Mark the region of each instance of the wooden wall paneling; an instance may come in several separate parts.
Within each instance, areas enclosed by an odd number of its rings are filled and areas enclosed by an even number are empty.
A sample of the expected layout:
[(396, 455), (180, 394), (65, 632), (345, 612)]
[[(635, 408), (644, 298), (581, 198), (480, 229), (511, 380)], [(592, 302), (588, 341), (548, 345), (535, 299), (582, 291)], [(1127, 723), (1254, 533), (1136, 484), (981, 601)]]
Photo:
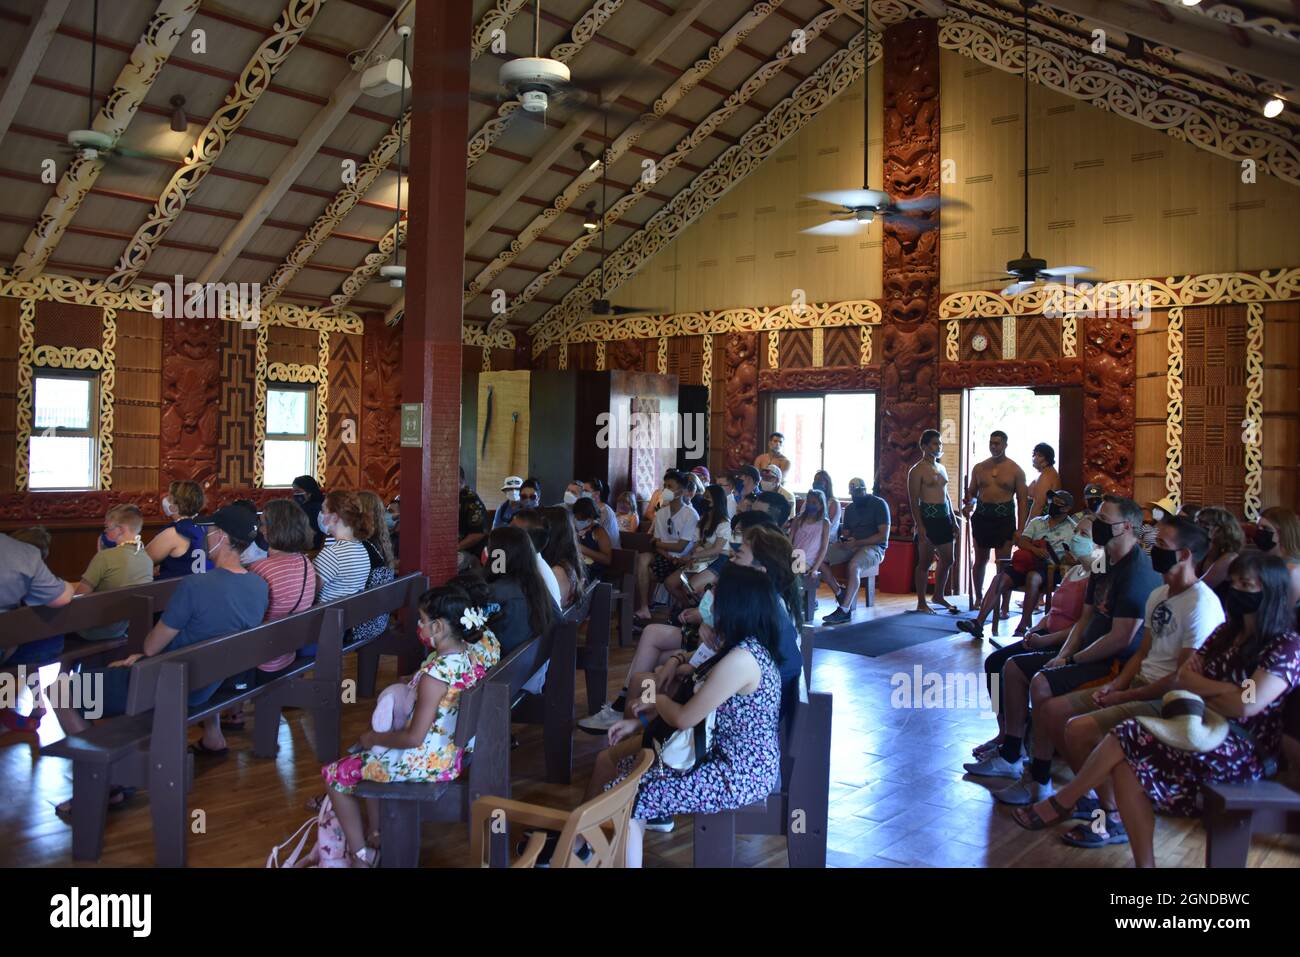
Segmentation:
[[(1003, 353), (1002, 343), (1003, 335), (1003, 322), (1002, 318), (980, 317), (962, 323), (960, 352), (962, 361), (1002, 361)], [(987, 344), (984, 350), (976, 351), (972, 344), (975, 335), (984, 335)]]
[[(477, 487), (486, 504), (493, 509), (504, 500), (499, 488), (507, 475), (528, 476), (530, 466), (529, 458), (531, 417), (530, 386), (533, 373), (526, 371), (501, 371), (480, 374), (477, 399), (476, 456)], [(492, 387), (492, 418), (485, 446), (484, 429), (487, 413), (487, 388)], [(543, 488), (545, 502), (556, 500), (555, 490)], [(518, 413), (517, 424), (512, 418)], [(567, 422), (559, 427), (568, 428)]]
[(254, 457), (255, 435), (256, 330), (244, 330), (237, 322), (218, 322), (220, 339), (218, 351), (220, 362), (217, 442), (216, 483), (225, 488), (255, 487)]
[(1264, 362), (1263, 467), (1261, 499), (1264, 506), (1283, 505), (1300, 512), (1300, 303), (1292, 302), (1265, 303)]
[[(222, 346), (231, 330), (224, 328), (231, 325), (238, 332), (237, 325), (216, 320), (166, 319), (162, 321), (163, 355), (161, 380), (160, 459), (159, 488), (166, 488), (172, 481), (191, 480), (208, 486), (218, 474), (219, 444), (224, 432), (222, 424), (224, 411), (222, 375), (223, 365)], [(231, 433), (251, 439), (251, 422), (247, 432), (237, 425)], [(251, 357), (245, 371), (251, 374)]]
[(1016, 317), (1016, 358), (1024, 360), (1053, 360), (1061, 357), (1062, 319), (1058, 317), (1038, 316)]
[(360, 426), (361, 444), (361, 485), (378, 493), (387, 502), (399, 492), (399, 457), (401, 388), (401, 326), (388, 327), (381, 322), (371, 322), (366, 325), (363, 346), (361, 418)]
[(15, 475), (17, 418), (17, 372), (19, 344), (18, 322), (21, 302), (18, 298), (0, 297), (0, 493), (15, 492)]
[[(1288, 264), (1286, 252), (1300, 248), (1300, 190), (1262, 172), (1254, 183), (1243, 183), (1241, 164), (1035, 84), (1031, 91), (1030, 186), (1032, 252), (1054, 264), (1077, 263), (1091, 266), (1100, 277), (1164, 276), (1274, 268)], [(1023, 252), (1021, 78), (946, 50), (941, 54), (944, 157), (955, 180), (942, 184), (943, 196), (967, 202), (970, 207), (948, 215), (953, 224), (942, 231), (942, 288), (950, 291), (982, 284), (994, 289), (1005, 263)]]
[(800, 329), (783, 330), (780, 336), (780, 368), (807, 369), (813, 368), (813, 355), (812, 330)]
[(596, 344), (591, 342), (571, 343), (569, 347), (569, 370), (596, 371)]
[(286, 365), (313, 366), (318, 365), (319, 355), (318, 333), (314, 330), (277, 326), (266, 326), (267, 346), (267, 365), (282, 363)]
[(1221, 505), (1240, 516), (1243, 512), (1245, 485), (1245, 448), (1243, 440), (1246, 390), (1246, 305), (1226, 305), (1186, 309), (1184, 315), (1185, 367), (1184, 379), (1183, 480), (1184, 499), (1193, 503)]
[(861, 349), (861, 329), (856, 327), (846, 327), (844, 328), (828, 328), (824, 330), (824, 365), (829, 368), (859, 365)]
[(1166, 496), (1167, 420), (1169, 401), (1167, 392), (1169, 355), (1167, 338), (1168, 310), (1155, 310), (1152, 314), (1150, 326), (1135, 330), (1136, 346), (1134, 494), (1138, 501), (1152, 501)]
[(35, 329), (35, 342), (37, 346), (47, 345), (63, 348), (100, 350), (103, 340), (103, 308), (55, 301), (38, 301), (36, 306)]
[(363, 337), (341, 333), (331, 333), (327, 371), (328, 383), (327, 402), (328, 416), (325, 488), (359, 489), (364, 487), (361, 483), (361, 396)]
[(118, 310), (116, 318), (117, 328), (114, 413), (115, 424), (113, 448), (113, 487), (119, 491), (153, 490), (159, 488), (163, 323), (148, 312)]

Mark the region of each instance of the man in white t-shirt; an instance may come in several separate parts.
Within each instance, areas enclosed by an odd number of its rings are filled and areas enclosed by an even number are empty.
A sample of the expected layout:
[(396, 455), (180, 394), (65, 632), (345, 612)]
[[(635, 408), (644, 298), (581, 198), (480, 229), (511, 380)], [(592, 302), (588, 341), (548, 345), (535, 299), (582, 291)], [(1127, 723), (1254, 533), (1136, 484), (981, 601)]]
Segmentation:
[(652, 580), (662, 582), (684, 563), (698, 535), (699, 515), (691, 505), (684, 490), (684, 481), (676, 470), (671, 470), (665, 475), (663, 492), (660, 497), (661, 506), (655, 514), (653, 524), (654, 552), (637, 553), (637, 588), (638, 606), (634, 617), (644, 623), (650, 619), (649, 602)]
[[(1201, 527), (1186, 519), (1169, 513), (1158, 523), (1151, 553), (1152, 566), (1165, 580), (1148, 597), (1145, 616), (1146, 630), (1139, 650), (1128, 660), (1118, 676), (1099, 688), (1086, 688), (1052, 699), (1035, 719), (1049, 721), (1055, 746), (1076, 772), (1108, 731), (1129, 718), (1160, 715), (1163, 695), (1174, 689), (1178, 671), (1225, 620), (1223, 608), (1213, 590), (1198, 578), (1197, 567), (1209, 548), (1208, 535)], [(1063, 835), (1065, 842), (1081, 847), (1100, 847), (1129, 841), (1117, 812), (1110, 780), (1098, 789), (1096, 799), (1085, 799), (1076, 809), (1088, 822)]]

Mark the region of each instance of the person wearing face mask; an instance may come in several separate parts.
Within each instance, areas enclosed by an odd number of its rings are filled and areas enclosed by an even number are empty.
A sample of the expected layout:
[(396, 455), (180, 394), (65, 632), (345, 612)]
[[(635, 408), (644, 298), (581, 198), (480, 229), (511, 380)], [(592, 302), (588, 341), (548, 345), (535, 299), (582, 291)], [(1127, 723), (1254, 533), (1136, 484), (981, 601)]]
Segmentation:
[[(1139, 649), (1148, 597), (1162, 581), (1136, 538), (1141, 526), (1141, 509), (1133, 500), (1108, 494), (1092, 524), (1093, 541), (1105, 550), (1104, 565), (1090, 576), (1083, 612), (1059, 651), (1019, 655), (1003, 670), (1006, 732), (1000, 752), (1009, 765), (1019, 760), (1031, 701), (1036, 713), (1055, 697), (1065, 695), (1087, 683), (1111, 676), (1113, 664), (1123, 665)], [(1050, 775), (1053, 744), (1043, 721), (1034, 720), (1031, 758), (1017, 783), (993, 794), (1000, 803), (1031, 804), (1052, 793)]]
[[(267, 543), (264, 535), (259, 532), (258, 536), (241, 555), (241, 563), (248, 566), (267, 557)], [(250, 499), (243, 498), (234, 500), (230, 504), (240, 506), (260, 516), (258, 506)]]
[(840, 624), (851, 620), (850, 605), (860, 586), (862, 576), (881, 565), (888, 543), (890, 524), (889, 507), (883, 499), (868, 492), (865, 481), (858, 476), (850, 480), (849, 487), (852, 502), (845, 510), (840, 533), (840, 540), (828, 548), (825, 561), (832, 565), (848, 562), (848, 580), (845, 587), (837, 594), (837, 608), (822, 620), (828, 624)]
[(652, 581), (662, 582), (677, 569), (686, 563), (687, 557), (698, 537), (699, 515), (686, 498), (683, 490), (686, 483), (679, 473), (672, 469), (666, 476), (660, 499), (663, 504), (654, 517), (653, 534), (655, 545), (654, 553), (642, 552), (637, 555), (637, 606), (633, 621), (643, 627), (651, 622), (650, 604)]
[(566, 507), (570, 508), (582, 497), (582, 484), (576, 480), (572, 480), (566, 487), (563, 497), (563, 502)]
[(775, 465), (781, 474), (789, 473), (792, 463), (782, 452), (784, 437), (781, 432), (772, 432), (768, 440), (768, 450), (757, 457), (754, 462), (754, 467), (761, 471), (770, 465)]
[(630, 490), (626, 490), (617, 496), (615, 510), (618, 526), (620, 533), (628, 532), (635, 533), (640, 529), (641, 517), (638, 499), (636, 493)]
[(1262, 552), (1281, 558), (1285, 563), (1290, 580), (1290, 596), (1293, 604), (1300, 604), (1300, 518), (1291, 509), (1275, 506), (1262, 511), (1254, 538), (1254, 545)]
[(303, 475), (294, 479), (292, 487), (292, 497), (307, 514), (310, 527), (316, 530), (314, 548), (320, 549), (324, 542), (324, 534), (319, 531), (319, 516), (324, 500), (324, 493), (317, 481), (311, 475)]
[(608, 484), (602, 479), (598, 477), (583, 481), (581, 497), (590, 499), (595, 503), (598, 513), (598, 522), (604, 529), (611, 542), (612, 547), (616, 548), (620, 547), (620, 528), (616, 512), (608, 503)]
[(489, 524), (485, 505), (475, 490), (466, 481), (464, 467), (459, 467), (458, 545), (458, 571), (462, 572), (477, 566), (479, 552), (489, 530)]
[(829, 541), (834, 542), (838, 540), (838, 534), (842, 518), (842, 507), (834, 492), (833, 481), (828, 472), (819, 469), (814, 475), (812, 487), (822, 493), (826, 501), (827, 507), (827, 517), (830, 523)]
[(653, 523), (658, 512), (665, 503), (663, 499), (663, 494), (670, 476), (678, 476), (678, 471), (674, 468), (670, 468), (664, 474), (662, 484), (650, 496), (646, 504), (644, 519), (653, 529)]
[(1083, 500), (1084, 508), (1072, 516), (1076, 522), (1085, 515), (1095, 514), (1100, 507), (1106, 493), (1103, 487), (1096, 483), (1088, 483), (1083, 490)]
[(598, 506), (594, 499), (581, 499), (573, 506), (573, 516), (578, 538), (578, 546), (582, 561), (585, 563), (593, 577), (605, 579), (613, 560), (612, 554), (614, 546), (606, 530), (598, 521)]
[(357, 594), (365, 588), (372, 566), (370, 553), (365, 544), (374, 534), (373, 518), (368, 509), (363, 508), (357, 495), (349, 491), (332, 491), (325, 497), (318, 521), (318, 527), (327, 537), (324, 545), (314, 560), (318, 587), (317, 602), (323, 603)]
[(779, 465), (773, 464), (764, 465), (760, 470), (760, 492), (773, 492), (781, 495), (788, 503), (787, 515), (794, 513), (796, 506), (795, 496), (783, 484), (783, 472)]
[[(194, 520), (204, 507), (205, 499), (201, 485), (192, 481), (178, 481), (171, 484), (161, 503), (163, 513), (172, 522), (156, 534), (146, 547), (146, 552), (158, 570), (158, 578), (180, 577), (211, 567), (204, 556), (204, 532)], [(203, 563), (196, 569), (198, 562)]]
[(735, 491), (735, 481), (732, 476), (724, 474), (719, 476), (717, 484), (723, 490), (724, 498), (726, 505), (728, 520), (734, 519), (737, 511), (738, 501)]
[[(1147, 624), (1141, 646), (1115, 678), (1098, 688), (1084, 688), (1053, 699), (1035, 713), (1035, 722), (1045, 721), (1055, 749), (1066, 757), (1075, 773), (1108, 731), (1125, 720), (1142, 715), (1159, 717), (1163, 695), (1174, 689), (1178, 671), (1224, 620), (1223, 608), (1213, 590), (1197, 578), (1196, 567), (1210, 545), (1205, 531), (1186, 519), (1167, 513), (1158, 524), (1156, 543), (1151, 552), (1153, 567), (1165, 581), (1149, 595), (1144, 619)], [(1062, 836), (1065, 842), (1077, 847), (1094, 848), (1128, 841), (1107, 781), (1093, 797), (1082, 799), (1076, 809), (1090, 821), (1097, 806), (1106, 811), (1106, 823), (1079, 825)]]
[(695, 604), (698, 599), (716, 580), (727, 562), (731, 537), (731, 523), (727, 516), (723, 489), (718, 485), (708, 485), (700, 499), (704, 506), (697, 509), (700, 519), (698, 530), (698, 542), (691, 556), (691, 562), (681, 574), (672, 576), (668, 579), (668, 588), (680, 606)]
[(1201, 814), (1204, 786), (1210, 783), (1242, 783), (1259, 780), (1276, 770), (1284, 735), (1284, 712), (1288, 697), (1300, 683), (1300, 635), (1297, 631), (1285, 565), (1279, 557), (1246, 552), (1233, 563), (1225, 596), (1226, 619), (1176, 672), (1172, 691), (1164, 697), (1159, 717), (1144, 715), (1118, 723), (1088, 754), (1071, 783), (1049, 799), (1012, 813), (1017, 823), (1029, 830), (1041, 830), (1067, 820), (1089, 791), (1109, 785), (1137, 867), (1154, 867), (1154, 812), (1191, 818)]
[[(112, 663), (105, 669), (95, 671), (93, 680), (102, 681), (100, 700), (103, 718), (125, 714), (132, 665), (141, 659), (216, 637), (253, 628), (262, 622), (268, 606), (269, 594), (266, 580), (242, 567), (239, 556), (257, 536), (259, 529), (256, 515), (243, 507), (231, 505), (218, 510), (204, 528), (204, 546), (213, 566), (207, 573), (189, 575), (178, 587), (162, 615), (145, 640), (142, 652)], [(222, 753), (226, 750), (218, 713), (205, 720), (203, 739), (194, 749), (199, 754)], [(62, 729), (71, 736), (84, 732), (88, 725), (80, 710), (73, 708), (55, 708)], [(188, 704), (192, 707), (206, 703), (221, 685), (221, 681), (189, 691)], [(65, 686), (52, 700), (73, 701), (73, 697)], [(109, 799), (120, 803), (125, 793), (119, 788)]]
[(826, 500), (820, 489), (812, 488), (805, 497), (803, 510), (791, 523), (790, 540), (795, 551), (802, 554), (802, 563), (805, 569), (801, 574), (806, 575), (803, 582), (804, 589), (816, 589), (819, 578), (819, 572), (823, 565), (830, 541), (830, 523), (826, 516)]
[(759, 492), (760, 473), (758, 469), (751, 465), (741, 467), (734, 475), (737, 500), (737, 512), (744, 512), (750, 509)]
[(492, 528), (497, 528), (509, 525), (514, 515), (521, 510), (521, 491), (523, 484), (523, 479), (518, 476), (508, 476), (504, 481), (501, 489), (504, 499), (495, 511), (492, 522)]

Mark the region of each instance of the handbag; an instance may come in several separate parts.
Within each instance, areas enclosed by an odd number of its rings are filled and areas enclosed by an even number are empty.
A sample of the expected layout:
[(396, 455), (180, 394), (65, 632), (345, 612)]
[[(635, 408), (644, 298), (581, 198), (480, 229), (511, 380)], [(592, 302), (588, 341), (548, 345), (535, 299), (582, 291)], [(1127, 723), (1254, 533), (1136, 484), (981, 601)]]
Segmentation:
[[(648, 726), (643, 735), (643, 747), (654, 750), (660, 763), (667, 767), (680, 772), (689, 772), (701, 764), (712, 747), (717, 710), (709, 712), (695, 727), (680, 729), (671, 727), (660, 717), (656, 717)], [(708, 670), (721, 658), (715, 656), (698, 668), (690, 681), (685, 682), (672, 694), (672, 700), (680, 705), (687, 704), (706, 679)]]
[[(371, 568), (365, 586), (367, 590), (395, 581), (395, 575), (392, 569), (384, 563), (381, 555), (370, 542), (363, 542), (371, 563)], [(377, 638), (384, 633), (388, 626), (390, 616), (385, 613), (356, 625), (352, 630), (352, 641), (367, 641)]]

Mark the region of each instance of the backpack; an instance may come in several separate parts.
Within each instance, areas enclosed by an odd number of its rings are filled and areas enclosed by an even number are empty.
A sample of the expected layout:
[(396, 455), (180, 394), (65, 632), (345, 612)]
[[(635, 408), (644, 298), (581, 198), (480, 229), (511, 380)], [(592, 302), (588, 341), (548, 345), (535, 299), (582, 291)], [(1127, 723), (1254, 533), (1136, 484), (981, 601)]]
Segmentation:
[[(318, 814), (308, 820), (284, 842), (274, 847), (268, 857), (266, 868), (350, 868), (344, 833), (334, 811), (330, 798), (327, 794), (322, 800)], [(303, 851), (314, 824), (318, 837), (310, 853), (303, 857)], [(290, 854), (282, 863), (279, 859), (281, 849), (292, 843), (301, 834), (300, 838)]]
[[(369, 589), (393, 582), (395, 578), (394, 572), (383, 560), (378, 550), (368, 542), (363, 542), (371, 562), (371, 567), (365, 587)], [(389, 615), (385, 613), (355, 626), (352, 630), (352, 642), (374, 640), (382, 635), (388, 627)]]

